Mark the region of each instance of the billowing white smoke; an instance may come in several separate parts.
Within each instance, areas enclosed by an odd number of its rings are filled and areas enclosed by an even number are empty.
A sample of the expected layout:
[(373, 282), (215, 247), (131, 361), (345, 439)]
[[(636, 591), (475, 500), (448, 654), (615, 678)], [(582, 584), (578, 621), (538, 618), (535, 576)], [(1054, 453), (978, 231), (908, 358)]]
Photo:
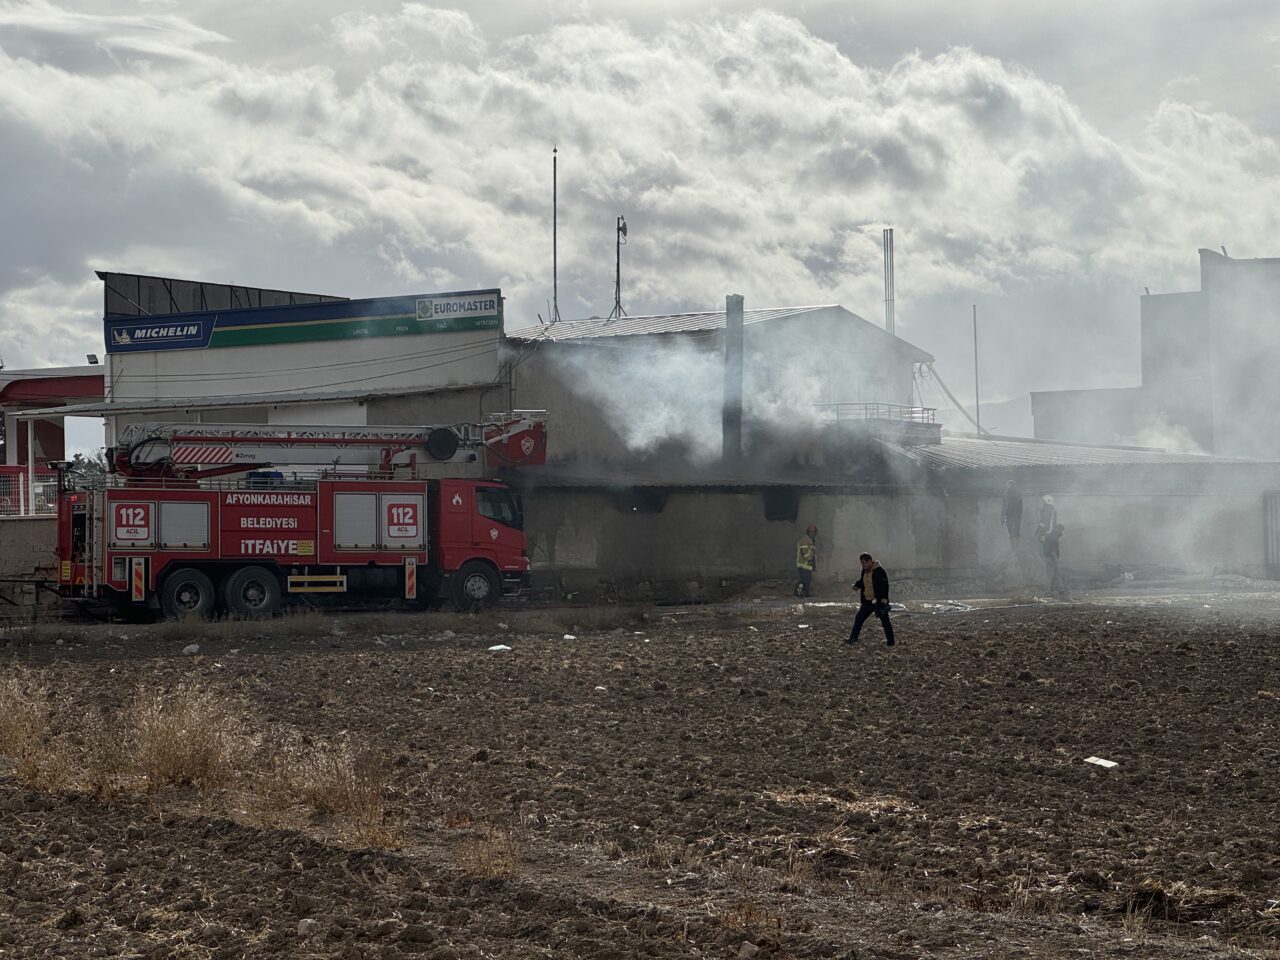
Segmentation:
[[(692, 461), (706, 463), (720, 459), (724, 389), (724, 357), (722, 347), (704, 337), (666, 337), (655, 342), (625, 337), (586, 349), (559, 350), (554, 354), (558, 377), (575, 393), (597, 405), (630, 454), (642, 458), (671, 443), (682, 446), (681, 455)], [(745, 436), (762, 427), (777, 431), (816, 425), (821, 415), (818, 406), (830, 386), (814, 374), (812, 361), (799, 352), (780, 349), (770, 355), (748, 348), (744, 361), (743, 412)]]

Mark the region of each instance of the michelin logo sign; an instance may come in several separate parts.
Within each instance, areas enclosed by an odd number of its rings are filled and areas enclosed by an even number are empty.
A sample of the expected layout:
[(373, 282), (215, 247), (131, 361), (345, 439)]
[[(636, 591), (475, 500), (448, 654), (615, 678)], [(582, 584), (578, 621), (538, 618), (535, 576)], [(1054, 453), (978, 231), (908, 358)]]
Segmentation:
[(133, 321), (109, 325), (107, 332), (107, 352), (148, 351), (204, 347), (208, 344), (208, 321), (190, 321), (148, 322)]

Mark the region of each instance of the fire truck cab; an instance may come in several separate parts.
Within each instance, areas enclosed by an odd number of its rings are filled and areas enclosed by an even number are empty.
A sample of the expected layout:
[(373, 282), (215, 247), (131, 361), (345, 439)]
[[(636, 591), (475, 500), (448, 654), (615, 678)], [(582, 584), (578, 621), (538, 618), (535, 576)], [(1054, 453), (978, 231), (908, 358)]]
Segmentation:
[[(142, 425), (114, 455), (116, 472), (79, 488), (60, 480), (57, 547), (60, 591), (68, 597), (109, 602), (124, 613), (155, 609), (168, 617), (268, 617), (299, 596), (401, 597), (424, 607), (443, 596), (461, 609), (479, 609), (526, 585), (529, 571), (521, 503), (503, 483), (495, 480), (421, 474), (446, 472), (461, 450), (465, 462), (475, 463), (479, 449), (490, 463), (541, 462), (545, 455), (545, 419), (523, 412), (480, 425), (422, 428), (278, 428), (225, 425)], [(328, 463), (313, 474), (263, 469), (275, 464)]]

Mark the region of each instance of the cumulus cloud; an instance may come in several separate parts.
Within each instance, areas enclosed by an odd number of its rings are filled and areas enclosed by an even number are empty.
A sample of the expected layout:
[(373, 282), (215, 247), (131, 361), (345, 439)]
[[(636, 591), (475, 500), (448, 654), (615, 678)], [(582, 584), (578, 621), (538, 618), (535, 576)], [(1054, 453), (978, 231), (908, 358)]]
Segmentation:
[[(183, 17), (184, 6), (114, 2), (112, 15), (96, 15), (48, 0), (0, 5), (0, 156), (10, 174), (0, 189), (10, 228), (0, 237), (0, 351), (11, 365), (78, 358), (101, 337), (83, 288), (95, 266), (359, 296), (500, 284), (506, 294), (509, 327), (534, 322), (550, 295), (550, 148), (560, 145), (561, 313), (568, 317), (607, 313), (611, 300), (614, 216), (625, 213), (632, 230), (624, 261), (624, 301), (629, 313), (708, 307), (731, 291), (745, 293), (749, 307), (836, 301), (874, 320), (880, 314), (880, 227), (899, 231), (899, 332), (933, 352), (958, 381), (969, 362), (965, 316), (979, 298), (1001, 358), (983, 395), (1134, 379), (1137, 289), (1194, 286), (1196, 247), (1230, 240), (1236, 254), (1276, 254), (1280, 145), (1236, 119), (1168, 100), (1125, 140), (1102, 134), (1062, 88), (1023, 68), (963, 47), (870, 67), (792, 17), (764, 11), (679, 17), (642, 28), (578, 11), (537, 32), (503, 33), (461, 10), (382, 2), (297, 27), (307, 57), (241, 57), (225, 32)], [(53, 320), (65, 325), (65, 357), (28, 336)]]

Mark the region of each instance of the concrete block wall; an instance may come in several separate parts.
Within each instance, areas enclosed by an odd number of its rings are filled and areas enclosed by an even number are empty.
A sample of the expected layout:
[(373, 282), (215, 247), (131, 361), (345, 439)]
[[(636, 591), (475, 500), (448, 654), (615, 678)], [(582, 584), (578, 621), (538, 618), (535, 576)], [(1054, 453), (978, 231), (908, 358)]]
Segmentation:
[(762, 493), (684, 490), (670, 493), (661, 513), (621, 511), (613, 495), (601, 490), (542, 488), (525, 494), (526, 522), (535, 581), (588, 595), (613, 591), (661, 596), (704, 596), (735, 585), (774, 579), (789, 583), (794, 577), (795, 543), (810, 522), (819, 526), (817, 581), (841, 589), (858, 575), (858, 554), (870, 551), (897, 575), (976, 576), (978, 571), (976, 499), (921, 496), (803, 494), (796, 521), (766, 521)]
[[(804, 494), (796, 522), (766, 521), (761, 493), (708, 490), (671, 492), (661, 513), (624, 512), (609, 492), (580, 489), (538, 489), (526, 493), (526, 521), (536, 582), (587, 595), (611, 593), (694, 598), (762, 580), (792, 581), (795, 543), (809, 522), (819, 526), (817, 582), (838, 591), (857, 576), (859, 552), (871, 552), (899, 579), (981, 580), (996, 588), (1008, 586), (1011, 556), (1006, 530), (1000, 523), (1001, 498), (969, 496)], [(1266, 576), (1260, 496), (1063, 495), (1055, 498), (1061, 521), (1068, 527), (1061, 546), (1063, 566), (1078, 584), (1098, 582), (1131, 570), (1140, 574), (1170, 572)], [(1022, 528), (1023, 561), (1018, 568), (1019, 578), (1038, 584), (1042, 571), (1035, 535), (1034, 503), (1028, 498)]]
[[(0, 518), (0, 576), (3, 580), (22, 579), (36, 579), (55, 580), (57, 572), (55, 555), (56, 521), (55, 517), (14, 518)], [(37, 591), (34, 587), (18, 583), (0, 582), (0, 596), (12, 602), (0, 601), (0, 618), (29, 618), (57, 605), (55, 597), (47, 591)]]

